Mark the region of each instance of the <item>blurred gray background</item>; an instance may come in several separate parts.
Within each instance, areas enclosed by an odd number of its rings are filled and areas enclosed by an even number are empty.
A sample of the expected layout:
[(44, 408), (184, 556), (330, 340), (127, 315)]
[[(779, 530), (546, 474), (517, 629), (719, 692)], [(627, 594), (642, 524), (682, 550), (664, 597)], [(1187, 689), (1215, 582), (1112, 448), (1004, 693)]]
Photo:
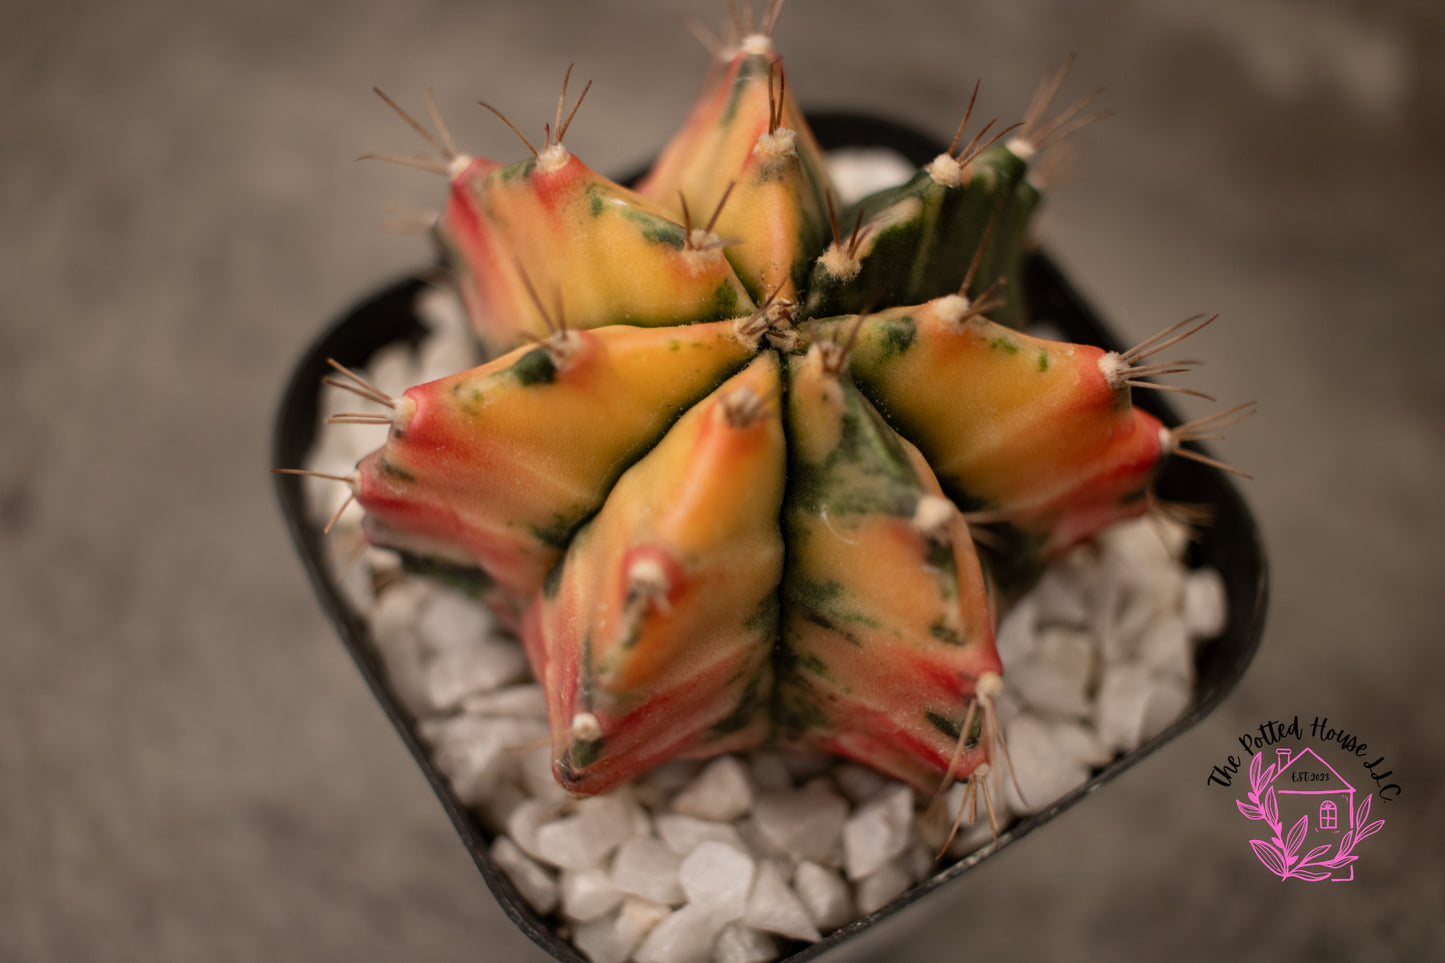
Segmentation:
[[(723, 0), (605, 3), (322, 2), (0, 2), (0, 760), (0, 960), (538, 961), (544, 958), (508, 924), (312, 598), (283, 530), (267, 473), (270, 422), (290, 363), (341, 307), (429, 257), (425, 242), (380, 231), (392, 202), (428, 207), (442, 185), (426, 174), (352, 160), (366, 150), (413, 152), (414, 138), (369, 92), (377, 84), (413, 106), (433, 84), (456, 134), (470, 150), (511, 160), (520, 145), (474, 102), (484, 97), (538, 133), (569, 61), (596, 83), (567, 140), (595, 168), (618, 171), (650, 155), (680, 120), (700, 80), (705, 56), (673, 16), (721, 20)], [(1445, 8), (1419, 0), (788, 2), (776, 33), (802, 103), (882, 111), (948, 137), (978, 76), (984, 116), (1016, 117), (1046, 65), (1078, 52), (1072, 95), (1102, 84), (1116, 117), (1090, 131), (1076, 179), (1047, 203), (1047, 246), (1127, 342), (1198, 311), (1222, 316), (1192, 347), (1207, 369), (1190, 381), (1230, 403), (1258, 398), (1261, 412), (1218, 449), (1256, 478), (1244, 485), (1273, 555), (1274, 600), (1263, 649), (1239, 690), (1207, 722), (917, 913), (906, 946), (873, 947), (883, 959), (1423, 959), (1445, 947), (1444, 704), (1445, 420), (1442, 176), (1445, 172)], [(1402, 790), (1348, 885), (1280, 883), (1255, 863), (1229, 793), (1204, 782), (1246, 729), (1292, 714), (1328, 716), (1384, 754)]]

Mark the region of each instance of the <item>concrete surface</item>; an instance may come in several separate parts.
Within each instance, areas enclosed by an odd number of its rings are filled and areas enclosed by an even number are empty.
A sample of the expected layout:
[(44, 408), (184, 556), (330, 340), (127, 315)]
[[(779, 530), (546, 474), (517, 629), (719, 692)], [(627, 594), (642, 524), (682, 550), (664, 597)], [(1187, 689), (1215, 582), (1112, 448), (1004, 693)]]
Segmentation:
[[(410, 2), (10, 2), (0, 17), (0, 493), (0, 961), (541, 960), (504, 919), (311, 598), (284, 535), (266, 473), (270, 417), (289, 364), (320, 326), (351, 299), (423, 261), (424, 244), (378, 231), (390, 203), (433, 204), (440, 184), (420, 173), (351, 161), (365, 150), (413, 151), (413, 137), (369, 93), (376, 84), (414, 105), (433, 83), (458, 136), (475, 151), (513, 158), (519, 145), (474, 102), (484, 97), (539, 131), (567, 62), (597, 81), (568, 144), (599, 169), (618, 169), (650, 154), (682, 116), (701, 75), (703, 55), (672, 15), (720, 19), (723, 3), (650, 0), (628, 4)], [(946, 136), (979, 75), (985, 114), (1017, 115), (1044, 66), (1077, 51), (1076, 93), (1104, 84), (1115, 118), (1091, 132), (1077, 178), (1048, 204), (1047, 244), (1127, 341), (1200, 310), (1223, 317), (1194, 347), (1221, 402), (1259, 399), (1260, 416), (1233, 432), (1221, 451), (1256, 477), (1246, 487), (1272, 551), (1275, 595), (1263, 650), (1242, 686), (1208, 722), (920, 913), (905, 944), (871, 949), (885, 959), (1425, 959), (1445, 946), (1442, 808), (1445, 520), (1438, 493), (1445, 468), (1445, 298), (1441, 295), (1445, 12), (1410, 0), (1260, 0), (956, 3), (789, 0), (777, 33), (804, 103), (887, 111)], [(1280, 883), (1254, 862), (1229, 794), (1204, 779), (1260, 721), (1325, 715), (1379, 749), (1402, 789), (1347, 886)]]

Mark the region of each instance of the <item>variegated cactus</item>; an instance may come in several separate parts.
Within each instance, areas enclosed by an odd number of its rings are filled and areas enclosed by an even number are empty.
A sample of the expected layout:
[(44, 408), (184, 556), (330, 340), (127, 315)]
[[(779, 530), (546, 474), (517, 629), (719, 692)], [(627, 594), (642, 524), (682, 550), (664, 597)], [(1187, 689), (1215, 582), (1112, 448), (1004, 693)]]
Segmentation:
[(1015, 127), (953, 145), (906, 183), (837, 210), (825, 160), (794, 100), (770, 38), (775, 2), (756, 31), (744, 27), (718, 56), (691, 116), (634, 191), (593, 171), (564, 147), (566, 89), (541, 149), (508, 166), (460, 154), (433, 109), (435, 136), (408, 118), (441, 155), (428, 162), (452, 183), (436, 232), (490, 362), (389, 399), (354, 377), (353, 388), (390, 408), (388, 437), (350, 477), (372, 542), (484, 571), (547, 692), (557, 780), (576, 793), (599, 793), (671, 757), (704, 757), (771, 741), (825, 748), (926, 788), (985, 772), (997, 732), (990, 700), (1002, 684), (993, 635), (999, 601), (991, 570), (1016, 580), (1110, 523), (1145, 512), (1160, 464), (1200, 429), (1170, 429), (1130, 403), (1131, 389), (1172, 368), (1143, 362), (1187, 329), (1123, 355), (1023, 334), (1019, 279), (1029, 218), (1040, 196), (1033, 173), (1039, 150), (1078, 121), (1072, 112), (1045, 119), (1048, 90)]

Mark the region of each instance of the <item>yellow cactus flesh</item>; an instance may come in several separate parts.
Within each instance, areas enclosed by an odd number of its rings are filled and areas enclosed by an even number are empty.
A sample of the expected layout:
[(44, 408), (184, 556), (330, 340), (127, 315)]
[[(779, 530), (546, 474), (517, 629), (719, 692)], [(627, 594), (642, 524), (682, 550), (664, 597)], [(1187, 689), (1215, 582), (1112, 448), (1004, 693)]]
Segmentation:
[[(647, 757), (660, 745), (670, 754), (713, 753), (767, 736), (766, 698), (783, 548), (779, 524), (786, 451), (776, 399), (779, 376), (775, 356), (763, 355), (686, 414), (648, 455), (621, 477), (599, 514), (577, 535), (527, 621), (528, 644), (546, 668), (558, 772), (572, 789), (613, 781), (635, 771), (626, 758)], [(580, 749), (568, 728), (580, 712), (598, 721), (598, 730)]]
[[(972, 507), (997, 510), (1039, 502), (1072, 485), (1075, 474), (1119, 433), (1132, 426), (1128, 394), (1109, 387), (1099, 369), (1102, 349), (1033, 337), (978, 318), (958, 320), (960, 298), (952, 297), (868, 316), (855, 342), (851, 370), (862, 388), (920, 449), (948, 488)], [(819, 331), (851, 325), (851, 318), (820, 324)]]
[(680, 133), (663, 153), (652, 173), (639, 186), (638, 191), (680, 216), (684, 198), (695, 221), (717, 214), (711, 232), (727, 244), (727, 256), (756, 301), (776, 292), (778, 297), (793, 299), (827, 237), (825, 194), (827, 179), (821, 153), (785, 83), (781, 59), (774, 52), (760, 53), (743, 49), (726, 65), (721, 80), (702, 97)]
[(891, 430), (846, 378), (824, 370), (816, 349), (793, 363), (788, 416), (794, 478), (785, 512), (788, 555), (777, 683), (780, 723), (804, 739), (845, 754), (869, 740), (864, 760), (898, 777), (931, 788), (948, 765), (957, 739), (947, 728), (960, 726), (980, 674), (998, 671), (985, 581), (966, 526), (917, 450)]
[[(675, 328), (609, 327), (569, 334), (558, 341), (564, 354), (559, 364), (544, 347), (522, 348), (470, 371), (411, 389), (404, 402), (412, 411), (380, 451), (363, 462), (361, 500), (375, 526), (412, 530), (438, 500), (450, 506), (448, 514), (430, 522), (425, 535), (457, 545), (451, 557), (471, 557), (507, 588), (527, 594), (536, 590), (576, 524), (600, 506), (617, 475), (651, 446), (680, 414), (747, 362), (752, 353), (735, 339), (730, 321)], [(666, 367), (669, 378), (653, 376)]]
[(692, 249), (684, 229), (663, 208), (597, 174), (569, 153), (554, 170), (533, 159), (492, 171), (461, 196), (465, 209), (450, 218), (450, 231), (475, 253), (467, 262), (479, 295), (486, 337), (498, 347), (511, 347), (525, 336), (543, 337), (556, 328), (584, 329), (613, 324), (653, 326), (717, 320), (744, 314), (753, 306), (722, 252)]

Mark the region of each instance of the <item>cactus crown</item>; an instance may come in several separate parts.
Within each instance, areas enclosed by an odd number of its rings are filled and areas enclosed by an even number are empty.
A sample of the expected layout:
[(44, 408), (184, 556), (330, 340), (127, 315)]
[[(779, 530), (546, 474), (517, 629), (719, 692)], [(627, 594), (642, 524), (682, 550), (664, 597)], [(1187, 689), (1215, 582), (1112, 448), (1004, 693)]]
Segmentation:
[(349, 475), (372, 542), (476, 567), (494, 584), (491, 597), (519, 632), (549, 699), (556, 777), (573, 792), (600, 792), (670, 757), (714, 755), (771, 739), (823, 747), (922, 786), (987, 771), (998, 729), (992, 703), (1002, 682), (992, 627), (1006, 592), (1064, 549), (1153, 504), (1151, 484), (1163, 460), (1230, 421), (1239, 409), (1172, 431), (1131, 404), (1130, 392), (1190, 363), (1142, 363), (1204, 325), (1192, 320), (1124, 354), (1050, 340), (1019, 331), (1027, 315), (1020, 282), (1041, 156), (1084, 123), (1090, 99), (1047, 117), (1067, 67), (1051, 74), (1020, 124), (968, 132), (977, 86), (951, 146), (904, 183), (841, 205), (770, 36), (781, 5), (773, 0), (755, 28), (736, 12), (729, 39), (706, 38), (716, 57), (687, 121), (634, 189), (595, 173), (561, 143), (588, 89), (567, 108), (570, 67), (540, 150), (516, 130), (531, 155), (507, 165), (459, 152), (427, 92), (434, 134), (386, 97), (436, 156), (391, 158), (445, 175), (451, 187), (434, 229), (489, 362), (391, 398), (344, 369), (337, 385), (392, 410), (341, 419), (387, 427), (387, 440)]

